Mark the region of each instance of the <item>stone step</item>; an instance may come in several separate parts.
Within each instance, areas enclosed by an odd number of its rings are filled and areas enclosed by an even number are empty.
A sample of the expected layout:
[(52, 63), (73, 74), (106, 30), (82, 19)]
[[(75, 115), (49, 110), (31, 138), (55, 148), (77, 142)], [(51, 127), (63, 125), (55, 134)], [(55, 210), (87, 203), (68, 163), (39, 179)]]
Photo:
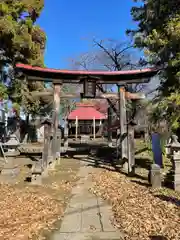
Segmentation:
[(123, 240), (124, 238), (125, 237), (118, 232), (97, 232), (95, 233), (57, 233), (53, 236), (52, 240)]
[(8, 168), (3, 168), (1, 171), (1, 175), (7, 175), (15, 177), (20, 173), (20, 169), (17, 167), (10, 167)]

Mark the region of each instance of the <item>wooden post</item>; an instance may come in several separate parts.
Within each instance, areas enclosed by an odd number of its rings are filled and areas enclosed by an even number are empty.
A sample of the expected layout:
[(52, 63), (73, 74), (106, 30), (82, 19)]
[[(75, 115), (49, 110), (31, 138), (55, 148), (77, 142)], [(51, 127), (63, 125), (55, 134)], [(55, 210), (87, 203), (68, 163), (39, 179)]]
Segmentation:
[(116, 132), (117, 132), (116, 143), (116, 151), (117, 155), (116, 156), (118, 161), (119, 159), (121, 157), (120, 154), (121, 156), (120, 145), (120, 128), (118, 128)]
[(59, 163), (60, 163), (61, 149), (62, 151), (61, 145), (62, 137), (62, 133), (61, 129), (58, 129), (57, 133), (56, 131), (56, 160), (60, 160), (58, 161), (56, 162)]
[(53, 132), (52, 149), (52, 153), (53, 161), (57, 160), (56, 159), (57, 153), (60, 154), (58, 153), (62, 150), (61, 149), (57, 149), (57, 132), (59, 123), (60, 107), (60, 99), (61, 91), (62, 81), (60, 84), (58, 80), (58, 82), (53, 82), (54, 86), (54, 109), (52, 118), (53, 126), (52, 132)]
[(96, 137), (96, 121), (94, 116), (93, 118), (93, 138), (95, 141)]
[(67, 117), (65, 118), (64, 127), (64, 148), (66, 152), (68, 148), (68, 141), (69, 129), (69, 125)]
[(128, 159), (128, 151), (127, 146), (128, 148), (127, 144), (128, 146), (127, 139), (127, 124), (126, 107), (125, 90), (124, 88), (120, 88), (120, 94), (121, 98), (120, 100), (121, 104), (120, 113), (121, 129), (121, 134), (122, 140), (121, 144), (122, 150), (122, 159)]
[(76, 115), (76, 124), (75, 122), (76, 127), (75, 138), (77, 141), (78, 137), (78, 117)]
[(101, 136), (102, 137), (103, 130), (103, 126), (102, 121), (100, 118), (99, 127), (99, 133)]
[(42, 157), (42, 167), (43, 171), (47, 168), (48, 164), (48, 156), (50, 152), (50, 140), (51, 142), (50, 137), (51, 127), (51, 123), (47, 121), (46, 121), (43, 123), (44, 127), (44, 143)]
[(108, 107), (108, 142), (109, 144), (112, 143), (112, 131), (109, 130), (112, 124), (112, 108), (110, 107)]
[(125, 90), (124, 88), (119, 86), (118, 88), (119, 92), (119, 102), (120, 122), (120, 140), (121, 156), (121, 160), (124, 164), (127, 161), (128, 157), (128, 150), (127, 133), (127, 122), (126, 109), (126, 105)]
[(121, 106), (121, 96), (120, 91), (120, 87), (118, 84), (118, 112), (117, 116), (119, 116), (119, 128), (117, 128), (117, 137), (116, 141), (117, 155), (117, 156), (118, 163), (120, 159), (121, 161), (121, 138), (120, 140), (121, 132), (121, 121), (120, 114), (121, 110), (120, 112)]
[(134, 175), (135, 171), (135, 153), (134, 138), (134, 126), (130, 124), (129, 123), (128, 130), (128, 174), (133, 175)]

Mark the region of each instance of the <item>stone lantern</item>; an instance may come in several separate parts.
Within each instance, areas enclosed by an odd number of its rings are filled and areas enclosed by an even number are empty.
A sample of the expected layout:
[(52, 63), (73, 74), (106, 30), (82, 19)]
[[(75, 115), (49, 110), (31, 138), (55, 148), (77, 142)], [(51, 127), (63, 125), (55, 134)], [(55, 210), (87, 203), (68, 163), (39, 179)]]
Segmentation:
[(175, 135), (173, 135), (170, 140), (169, 144), (166, 146), (169, 150), (171, 162), (172, 164), (172, 168), (168, 174), (171, 178), (173, 185), (174, 190), (179, 191), (180, 191), (180, 143), (178, 141), (178, 137)]

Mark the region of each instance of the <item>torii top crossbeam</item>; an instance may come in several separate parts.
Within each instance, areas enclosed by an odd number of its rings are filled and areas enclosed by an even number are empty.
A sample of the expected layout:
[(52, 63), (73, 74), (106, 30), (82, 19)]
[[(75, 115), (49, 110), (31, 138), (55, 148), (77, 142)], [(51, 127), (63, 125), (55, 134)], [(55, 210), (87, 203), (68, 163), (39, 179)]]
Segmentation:
[(104, 83), (108, 84), (119, 83), (127, 83), (125, 84), (132, 83), (140, 83), (149, 82), (150, 78), (154, 76), (160, 71), (156, 68), (149, 68), (138, 70), (112, 71), (90, 71), (68, 70), (59, 70), (47, 68), (35, 67), (29, 65), (23, 64), (17, 64), (16, 66), (16, 70), (22, 72), (26, 75), (27, 79), (27, 80), (32, 81), (36, 80), (39, 81), (52, 81), (61, 82), (63, 79), (63, 83), (77, 83), (82, 79), (88, 77), (95, 80), (97, 84), (98, 83)]

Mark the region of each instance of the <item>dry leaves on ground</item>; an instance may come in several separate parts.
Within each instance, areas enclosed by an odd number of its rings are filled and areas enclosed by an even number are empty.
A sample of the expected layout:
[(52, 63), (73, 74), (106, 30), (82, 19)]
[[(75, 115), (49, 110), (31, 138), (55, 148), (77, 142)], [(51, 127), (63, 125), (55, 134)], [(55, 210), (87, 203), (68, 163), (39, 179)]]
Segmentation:
[[(114, 224), (121, 230), (123, 230), (126, 236), (125, 239), (142, 240), (154, 239), (179, 240), (180, 238), (180, 207), (172, 202), (164, 201), (157, 197), (147, 188), (136, 183), (131, 182), (127, 177), (121, 174), (105, 170), (102, 170), (99, 174), (93, 175), (94, 184), (91, 190), (94, 193), (109, 201), (111, 203), (114, 214)], [(150, 236), (161, 236), (161, 238), (153, 238)]]
[(49, 187), (49, 186), (53, 189), (58, 190), (62, 190), (68, 192), (70, 192), (72, 189), (72, 182), (71, 182), (67, 180), (63, 180), (59, 183), (60, 182), (54, 182), (46, 186)]
[(5, 240), (22, 240), (31, 239), (39, 234), (42, 230), (46, 230), (51, 228), (54, 222), (58, 220), (63, 214), (63, 210), (61, 202), (59, 202), (51, 198), (51, 196), (38, 190), (34, 192), (31, 188), (21, 189), (7, 185), (0, 185), (0, 221), (0, 239)]

